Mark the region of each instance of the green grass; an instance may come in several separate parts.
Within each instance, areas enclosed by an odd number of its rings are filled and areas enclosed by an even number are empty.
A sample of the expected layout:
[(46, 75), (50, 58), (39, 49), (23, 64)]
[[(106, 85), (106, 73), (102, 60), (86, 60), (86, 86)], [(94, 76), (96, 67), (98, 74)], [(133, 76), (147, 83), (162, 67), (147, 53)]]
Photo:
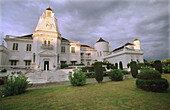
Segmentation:
[[(132, 79), (116, 82), (105, 82), (101, 84), (95, 83), (89, 83), (84, 86), (80, 87), (65, 86), (61, 86), (48, 88), (34, 89), (30, 89), (25, 93), (20, 95), (7, 97), (3, 98), (0, 98), (0, 110), (12, 110), (10, 109), (20, 110), (27, 109), (34, 110), (45, 109), (43, 110), (56, 109), (75, 109), (73, 110), (80, 109), (92, 109), (90, 110), (96, 109), (103, 110), (114, 109), (129, 110), (133, 109), (152, 110), (168, 110), (170, 107), (170, 87), (167, 92), (162, 93), (158, 93), (148, 92), (136, 88), (135, 81), (137, 79)], [(167, 75), (163, 75), (163, 77), (169, 80), (170, 83), (170, 74), (165, 74)]]

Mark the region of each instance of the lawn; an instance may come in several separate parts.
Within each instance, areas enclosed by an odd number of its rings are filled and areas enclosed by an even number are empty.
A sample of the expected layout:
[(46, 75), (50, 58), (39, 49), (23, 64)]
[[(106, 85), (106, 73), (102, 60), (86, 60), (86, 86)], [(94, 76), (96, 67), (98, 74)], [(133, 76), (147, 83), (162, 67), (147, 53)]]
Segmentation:
[[(106, 109), (104, 110), (113, 109), (128, 109), (132, 109), (139, 110), (137, 109), (156, 110), (168, 110), (170, 107), (170, 87), (167, 92), (161, 93), (146, 92), (137, 88), (136, 89), (135, 80), (137, 80), (133, 78), (122, 81), (116, 82), (105, 82), (101, 84), (95, 83), (89, 83), (82, 87), (62, 86), (46, 88), (33, 89), (29, 89), (26, 93), (20, 95), (7, 97), (5, 98), (0, 98), (0, 110), (7, 110), (12, 109), (19, 110), (28, 109), (32, 110), (47, 109), (45, 110), (52, 109), (75, 109), (73, 110), (80, 109), (102, 109), (100, 110)], [(163, 77), (167, 79), (170, 83), (170, 74), (163, 75)]]

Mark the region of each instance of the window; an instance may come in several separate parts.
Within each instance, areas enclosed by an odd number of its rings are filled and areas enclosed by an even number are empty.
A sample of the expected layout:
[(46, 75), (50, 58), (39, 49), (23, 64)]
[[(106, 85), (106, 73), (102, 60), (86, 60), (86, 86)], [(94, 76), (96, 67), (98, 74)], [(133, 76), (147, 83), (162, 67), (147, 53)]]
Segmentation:
[(65, 47), (63, 46), (61, 46), (61, 52), (64, 53), (65, 53)]
[(17, 61), (15, 60), (11, 60), (11, 66), (13, 66), (17, 65)]
[(50, 40), (44, 40), (44, 44), (46, 45), (50, 45)]
[(87, 65), (90, 65), (90, 62), (87, 62)]
[(75, 53), (75, 47), (71, 47), (71, 53)]
[(45, 39), (44, 44), (47, 44), (47, 41)]
[(27, 44), (26, 51), (31, 51), (31, 44)]
[(30, 66), (31, 62), (31, 60), (26, 60), (25, 62), (25, 66)]
[(18, 50), (18, 43), (13, 43), (13, 50)]

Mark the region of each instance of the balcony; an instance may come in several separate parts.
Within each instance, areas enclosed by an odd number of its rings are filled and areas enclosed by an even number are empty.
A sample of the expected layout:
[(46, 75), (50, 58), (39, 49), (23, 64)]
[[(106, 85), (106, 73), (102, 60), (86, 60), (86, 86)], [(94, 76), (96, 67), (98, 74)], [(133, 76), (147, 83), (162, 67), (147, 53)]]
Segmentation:
[(47, 44), (42, 44), (41, 48), (44, 49), (54, 50), (52, 49), (54, 48), (53, 45)]

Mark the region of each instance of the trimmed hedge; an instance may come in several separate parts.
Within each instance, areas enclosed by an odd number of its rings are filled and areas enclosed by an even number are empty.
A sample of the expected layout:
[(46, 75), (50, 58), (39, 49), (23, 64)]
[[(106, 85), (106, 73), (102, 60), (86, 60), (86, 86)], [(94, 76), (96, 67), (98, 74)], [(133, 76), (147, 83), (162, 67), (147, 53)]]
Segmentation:
[(119, 63), (119, 69), (123, 70), (123, 65), (121, 60)]
[(61, 64), (61, 69), (68, 67), (68, 65), (66, 64)]
[(165, 91), (169, 86), (169, 84), (167, 80), (163, 78), (161, 78), (161, 74), (156, 70), (145, 70), (141, 71), (141, 73), (137, 75), (136, 86), (141, 89), (148, 91), (159, 92)]
[(103, 78), (103, 71), (102, 66), (102, 62), (95, 62), (94, 67), (96, 78), (96, 79), (98, 83), (102, 82)]
[(137, 75), (137, 78), (140, 79), (149, 80), (160, 79), (161, 77), (161, 75), (158, 71), (154, 70), (143, 70), (140, 72), (141, 73)]
[(130, 74), (130, 72), (123, 70), (122, 69), (122, 73), (125, 74), (123, 75)]
[(158, 72), (162, 73), (162, 65), (160, 60), (156, 60), (154, 63), (155, 70), (160, 71)]
[(87, 72), (89, 73), (85, 73), (88, 79), (89, 78), (95, 78), (96, 77), (94, 72)]
[(130, 64), (131, 72), (133, 77), (136, 78), (138, 73), (138, 69), (137, 65), (135, 61), (132, 61)]
[(169, 86), (168, 81), (166, 79), (162, 78), (161, 79), (149, 80), (137, 79), (136, 82), (137, 87), (147, 91), (157, 92), (161, 92), (166, 90)]
[(120, 69), (114, 69), (116, 70), (111, 70), (111, 72), (108, 72), (108, 74), (109, 78), (113, 81), (122, 81), (123, 79), (123, 75), (124, 75)]

